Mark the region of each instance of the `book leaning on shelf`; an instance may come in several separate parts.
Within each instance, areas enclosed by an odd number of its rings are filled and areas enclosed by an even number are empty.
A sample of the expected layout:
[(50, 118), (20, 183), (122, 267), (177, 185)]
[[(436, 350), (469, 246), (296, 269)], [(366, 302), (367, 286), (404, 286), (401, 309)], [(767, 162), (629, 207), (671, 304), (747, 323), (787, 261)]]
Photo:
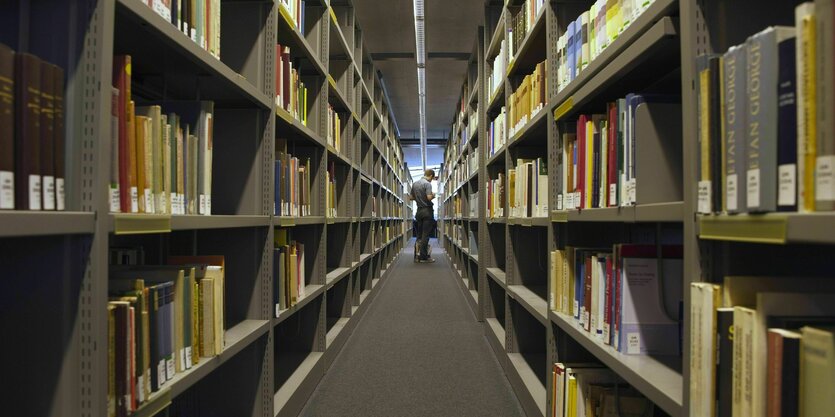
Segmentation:
[(835, 293), (835, 281), (830, 278), (727, 276), (722, 284), (691, 283), (691, 359), (690, 412), (720, 417), (789, 416), (827, 416), (835, 407), (831, 390), (835, 376), (835, 355), (832, 328), (835, 323), (835, 313), (831, 301)]
[(507, 176), (510, 188), (510, 207), (509, 216), (514, 217), (528, 218), (533, 217), (548, 217), (548, 170), (545, 158), (538, 158), (533, 160), (527, 159), (517, 159), (515, 169), (510, 169)]
[(835, 130), (831, 113), (835, 92), (833, 75), (833, 6), (831, 0), (802, 3), (795, 10), (795, 27), (770, 27), (749, 37), (745, 43), (734, 46), (722, 54), (697, 57), (699, 114), (699, 191), (698, 212), (703, 214), (720, 213), (815, 212), (835, 209), (835, 141), (832, 134)]
[(654, 405), (646, 398), (633, 388), (624, 383), (620, 377), (611, 370), (594, 363), (554, 363), (551, 372), (553, 382), (551, 388), (551, 416), (558, 417), (577, 417), (650, 416), (654, 415)]
[(155, 393), (160, 390), (179, 373), (186, 372), (203, 359), (218, 355), (224, 349), (224, 310), (223, 301), (224, 279), (224, 261), (222, 256), (187, 256), (169, 258), (170, 265), (113, 265), (108, 283), (110, 298), (108, 307), (108, 416), (126, 416), (135, 411)]
[(282, 310), (283, 311), (295, 305), (306, 296), (305, 289), (306, 284), (305, 277), (305, 257), (304, 244), (292, 239), (290, 230), (282, 228), (275, 231), (275, 248), (273, 253), (274, 273), (273, 277), (274, 285), (274, 292), (275, 314), (277, 318)]
[(169, 22), (200, 46), (217, 58), (220, 59), (221, 13), (221, 0), (139, 0), (150, 7), (165, 20)]
[(510, 128), (508, 134), (512, 136), (524, 127), (526, 123), (542, 110), (546, 104), (547, 96), (547, 60), (539, 63), (531, 74), (525, 76), (516, 90), (511, 94), (510, 98), (509, 121), (508, 125)]
[(652, 4), (654, 0), (597, 0), (589, 10), (583, 12), (573, 21), (568, 24), (564, 33), (557, 40), (557, 61), (559, 66), (557, 72), (557, 86), (559, 92), (567, 87), (592, 62), (625, 30)]
[(111, 95), (111, 161), (109, 195), (110, 212), (157, 214), (192, 215), (211, 215), (211, 201), (214, 116), (214, 103), (209, 101), (166, 101), (137, 106), (131, 94), (130, 55), (123, 55), (114, 57), (114, 84)]
[(311, 165), (310, 158), (300, 159), (287, 152), (287, 143), (279, 138), (276, 145), (277, 151), (275, 165), (275, 215), (297, 217), (311, 215)]
[(0, 43), (0, 210), (65, 210), (65, 138), (64, 115), (64, 70), (29, 53), (17, 53)]
[(618, 244), (611, 248), (602, 249), (568, 247), (564, 250), (553, 251), (550, 255), (550, 287), (549, 308), (587, 332), (590, 337), (603, 342), (622, 354), (633, 355), (680, 355), (680, 317), (678, 317), (683, 269), (681, 246), (661, 246), (634, 244)]
[(296, 119), (306, 126), (308, 119), (308, 90), (303, 82), (297, 69), (300, 66), (298, 62), (294, 63), (290, 53), (290, 47), (279, 44), (276, 47), (276, 98), (275, 96), (276, 105), (288, 112)]

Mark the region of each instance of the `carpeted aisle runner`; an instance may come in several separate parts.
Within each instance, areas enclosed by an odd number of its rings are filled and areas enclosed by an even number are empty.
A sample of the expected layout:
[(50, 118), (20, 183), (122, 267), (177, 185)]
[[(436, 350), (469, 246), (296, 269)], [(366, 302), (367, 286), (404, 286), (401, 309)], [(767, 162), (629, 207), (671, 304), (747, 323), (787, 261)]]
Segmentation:
[(484, 335), (482, 324), (477, 322), (454, 277), (448, 258), (433, 239), (434, 264), (414, 264), (413, 259), (413, 241), (406, 246), (370, 307), (302, 412), (302, 416), (374, 417), (431, 416), (523, 416), (524, 412), (514, 394)]

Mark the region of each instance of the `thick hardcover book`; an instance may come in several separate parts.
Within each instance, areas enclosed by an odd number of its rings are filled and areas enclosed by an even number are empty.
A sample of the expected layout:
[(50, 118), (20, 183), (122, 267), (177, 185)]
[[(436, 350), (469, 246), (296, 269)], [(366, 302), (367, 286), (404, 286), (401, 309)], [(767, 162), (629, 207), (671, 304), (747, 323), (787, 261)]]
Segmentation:
[(829, 327), (816, 328), (812, 327), (804, 327), (801, 331), (802, 337), (800, 359), (800, 415), (807, 417), (827, 417), (832, 415), (832, 411), (835, 410), (835, 395), (832, 395), (832, 388), (835, 384), (835, 328)]
[(696, 416), (713, 416), (715, 408), (715, 389), (716, 337), (717, 333), (716, 320), (716, 311), (720, 298), (719, 285), (699, 282), (690, 284), (691, 297), (690, 316), (693, 323), (690, 327), (690, 404), (689, 415)]
[(42, 210), (42, 189), (40, 159), (40, 141), (41, 61), (33, 55), (25, 53), (17, 53), (15, 57), (15, 104), (16, 108), (15, 149), (15, 159), (16, 167), (15, 178), (16, 208), (26, 210)]
[(817, 134), (815, 162), (815, 166), (806, 169), (814, 169), (814, 210), (825, 211), (835, 210), (835, 116), (833, 112), (835, 105), (835, 56), (832, 52), (835, 47), (835, 0), (815, 0), (815, 13), (817, 39), (815, 47), (816, 51), (816, 81), (817, 85), (816, 96), (816, 128)]
[(718, 70), (718, 58), (713, 55), (703, 55), (698, 57), (696, 63), (698, 74), (697, 82), (698, 98), (698, 139), (699, 149), (697, 153), (698, 187), (697, 213), (709, 214), (720, 208), (713, 204), (715, 198), (713, 191), (715, 187), (714, 183), (720, 178), (714, 178), (712, 169), (714, 149), (716, 145), (714, 132), (722, 130), (719, 121), (714, 118), (715, 110), (721, 110), (720, 106), (714, 107), (715, 96), (719, 94), (717, 90)]
[(0, 209), (15, 209), (15, 155), (14, 151), (15, 117), (15, 63), (14, 52), (7, 46), (0, 44)]
[(119, 103), (117, 108), (119, 124), (118, 125), (118, 149), (119, 187), (120, 209), (121, 213), (131, 213), (131, 200), (129, 170), (129, 152), (127, 118), (128, 104), (131, 99), (131, 57), (127, 55), (114, 56), (113, 69), (113, 86), (119, 90)]
[(54, 165), (55, 187), (56, 210), (62, 211), (66, 209), (65, 178), (66, 178), (65, 157), (66, 159), (65, 151), (66, 147), (65, 138), (64, 91), (65, 86), (64, 75), (64, 70), (54, 65), (52, 69), (53, 75), (53, 86), (54, 104), (53, 115), (54, 126), (53, 130), (54, 138)]
[(723, 58), (723, 70), (724, 130), (723, 134), (724, 142), (724, 197), (723, 207), (727, 213), (738, 213), (746, 211), (746, 184), (744, 171), (746, 144), (747, 86), (746, 82), (747, 66), (747, 46), (743, 44), (730, 48)]
[(749, 211), (754, 212), (776, 211), (778, 182), (777, 167), (778, 137), (778, 99), (777, 95), (779, 75), (779, 43), (794, 36), (795, 28), (781, 27), (771, 27), (747, 39), (748, 55), (747, 70), (748, 88), (748, 111), (747, 120), (748, 126), (746, 164), (746, 204)]
[(797, 211), (797, 138), (796, 59), (796, 43), (794, 38), (789, 38), (779, 43), (778, 48), (779, 62), (778, 75), (777, 146), (778, 182), (777, 203), (779, 211)]
[(54, 164), (54, 82), (53, 69), (54, 65), (41, 61), (41, 102), (40, 125), (40, 161), (42, 184), (41, 202), (43, 210), (55, 210), (55, 187)]
[(800, 334), (796, 332), (782, 329), (768, 329), (767, 407), (767, 417), (787, 417), (797, 415), (799, 404), (799, 378)]

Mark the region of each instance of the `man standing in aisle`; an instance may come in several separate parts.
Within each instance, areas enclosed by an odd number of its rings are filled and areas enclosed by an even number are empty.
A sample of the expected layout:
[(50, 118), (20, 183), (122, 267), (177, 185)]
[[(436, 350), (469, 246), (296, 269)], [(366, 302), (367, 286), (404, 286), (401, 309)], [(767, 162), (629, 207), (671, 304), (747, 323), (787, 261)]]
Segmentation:
[(420, 252), (419, 257), (420, 262), (434, 262), (436, 261), (428, 256), (429, 246), (429, 238), (435, 226), (433, 203), (432, 201), (435, 197), (432, 188), (431, 181), (435, 179), (435, 172), (431, 169), (426, 169), (423, 177), (413, 183), (410, 193), (410, 198), (416, 202), (417, 208), (415, 217), (417, 229), (417, 244)]

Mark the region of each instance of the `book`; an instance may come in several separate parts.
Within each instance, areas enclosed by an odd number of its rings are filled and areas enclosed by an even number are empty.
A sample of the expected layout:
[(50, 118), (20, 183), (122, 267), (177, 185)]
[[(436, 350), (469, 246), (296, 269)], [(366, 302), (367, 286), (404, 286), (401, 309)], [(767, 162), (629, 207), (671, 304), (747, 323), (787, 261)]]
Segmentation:
[(41, 179), (41, 208), (45, 210), (54, 211), (56, 207), (54, 164), (55, 157), (54, 150), (55, 145), (54, 138), (54, 78), (53, 65), (41, 60), (40, 65), (40, 131), (39, 135), (40, 147), (40, 162), (39, 160)]
[(65, 119), (64, 88), (65, 90), (64, 71), (62, 68), (57, 66), (52, 66), (53, 82), (53, 120), (54, 126), (53, 130), (54, 138), (54, 167), (53, 171), (55, 184), (55, 210), (62, 211), (66, 210), (66, 164), (65, 160), (66, 144)]
[(797, 165), (798, 209), (802, 212), (810, 212), (815, 210), (815, 179), (814, 170), (817, 151), (816, 144), (817, 139), (816, 90), (817, 86), (816, 59), (816, 52), (815, 3), (807, 2), (799, 5), (795, 10), (795, 23), (797, 30), (796, 63), (797, 135)]
[(209, 350), (217, 354), (223, 351), (225, 345), (224, 341), (225, 335), (225, 305), (224, 301), (225, 287), (225, 273), (226, 269), (224, 256), (220, 255), (199, 255), (195, 256), (170, 256), (167, 261), (170, 265), (190, 266), (188, 265), (206, 265), (205, 270), (204, 279), (210, 278), (214, 287), (212, 292), (214, 297), (211, 301), (213, 308), (213, 320), (212, 324), (213, 328), (213, 349)]
[(716, 366), (716, 353), (717, 323), (716, 310), (719, 306), (720, 296), (720, 287), (714, 284), (706, 283), (692, 283), (690, 288), (691, 294), (691, 308), (690, 315), (692, 322), (690, 329), (690, 403), (689, 414), (695, 416), (714, 416), (716, 408)]
[[(128, 105), (131, 99), (131, 84), (130, 77), (131, 59), (130, 55), (118, 55), (114, 56), (113, 69), (113, 87), (119, 91), (118, 98), (119, 102), (116, 107), (118, 122), (118, 156), (119, 184), (120, 212), (125, 213), (131, 213), (129, 165), (128, 159), (129, 155), (127, 119)], [(112, 95), (112, 99), (117, 98)]]
[[(747, 47), (748, 112), (747, 117), (748, 131), (746, 153), (746, 204), (749, 212), (764, 212), (775, 211), (777, 207), (777, 191), (778, 187), (777, 160), (778, 141), (777, 136), (778, 105), (777, 94), (778, 87), (780, 58), (779, 44), (783, 41), (794, 37), (794, 29), (787, 27), (770, 27), (748, 38)], [(786, 63), (792, 59), (785, 58)]]
[(15, 137), (16, 106), (15, 101), (15, 65), (14, 50), (0, 43), (0, 209), (15, 209), (15, 153), (14, 149)]
[(782, 211), (797, 211), (797, 136), (798, 132), (796, 84), (796, 38), (788, 38), (778, 43), (778, 48), (777, 135), (777, 175), (778, 179), (777, 200), (777, 210)]
[(756, 311), (748, 307), (735, 306), (734, 311), (733, 376), (732, 397), (732, 416), (739, 417), (753, 416), (753, 382), (751, 374), (751, 369), (753, 361), (753, 330)]
[(806, 417), (822, 417), (830, 415), (835, 408), (835, 398), (831, 390), (835, 383), (835, 328), (829, 327), (822, 328), (810, 327), (805, 327), (801, 329), (800, 366), (800, 400), (799, 415)]
[(715, 376), (716, 382), (715, 386), (716, 412), (716, 417), (732, 417), (733, 391), (734, 347), (734, 308), (721, 307), (716, 310), (717, 336), (716, 352), (715, 356), (717, 360), (715, 368)]
[(15, 136), (14, 144), (15, 166), (15, 208), (25, 210), (42, 210), (42, 190), (40, 137), (41, 81), (41, 61), (33, 55), (26, 53), (18, 53), (14, 55), (15, 62)]
[(698, 178), (698, 189), (697, 212), (703, 214), (709, 214), (715, 211), (721, 203), (721, 198), (716, 190), (721, 190), (718, 175), (716, 175), (717, 157), (721, 141), (721, 101), (719, 97), (719, 86), (721, 57), (716, 55), (702, 55), (697, 58), (698, 79), (697, 83), (698, 95), (698, 136), (699, 150), (697, 154)]
[(745, 43), (730, 48), (723, 56), (723, 64), (722, 83), (724, 88), (723, 92), (723, 150), (724, 171), (721, 175), (724, 179), (723, 210), (728, 213), (739, 213), (747, 210), (746, 197), (746, 181), (742, 181), (747, 144), (746, 140), (747, 94), (747, 48)]
[(819, 211), (830, 211), (835, 209), (835, 141), (832, 136), (835, 132), (835, 117), (831, 113), (831, 109), (835, 108), (835, 80), (833, 76), (835, 72), (835, 57), (831, 52), (835, 46), (835, 30), (833, 20), (835, 13), (835, 5), (832, 0), (815, 0), (815, 19), (816, 45), (815, 44), (816, 74), (815, 82), (817, 86), (815, 93), (816, 109), (816, 146), (814, 176), (815, 209)]
[(781, 329), (768, 329), (768, 352), (767, 389), (767, 417), (779, 417), (796, 415), (799, 407), (799, 374), (800, 340), (801, 335), (797, 332)]
[(112, 86), (111, 95), (110, 146), (110, 169), (108, 193), (109, 208), (110, 212), (119, 213), (121, 209), (120, 180), (121, 182), (120, 169), (121, 158), (120, 149), (120, 135), (119, 131), (120, 127), (119, 111), (120, 103), (120, 90)]

